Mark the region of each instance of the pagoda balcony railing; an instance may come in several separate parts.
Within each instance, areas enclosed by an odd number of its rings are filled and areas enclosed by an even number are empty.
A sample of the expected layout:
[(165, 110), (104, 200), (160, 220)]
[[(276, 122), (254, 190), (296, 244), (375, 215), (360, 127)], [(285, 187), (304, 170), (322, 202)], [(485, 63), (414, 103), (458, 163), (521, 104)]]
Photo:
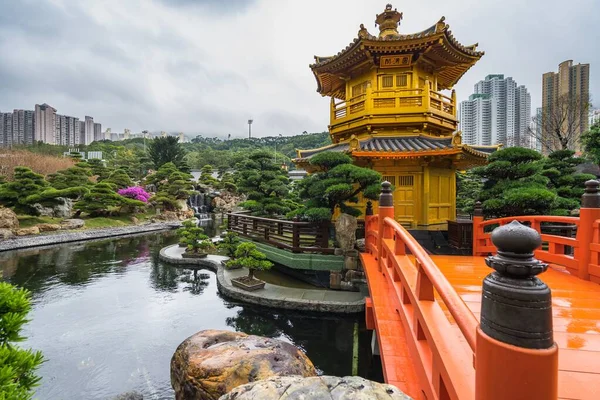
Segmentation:
[(372, 91), (354, 97), (346, 101), (342, 101), (333, 104), (331, 112), (331, 119), (332, 125), (343, 123), (369, 115), (387, 114), (418, 113), (432, 113), (447, 119), (455, 119), (456, 115), (456, 109), (455, 102), (452, 98), (441, 93), (420, 88), (418, 89), (404, 89)]

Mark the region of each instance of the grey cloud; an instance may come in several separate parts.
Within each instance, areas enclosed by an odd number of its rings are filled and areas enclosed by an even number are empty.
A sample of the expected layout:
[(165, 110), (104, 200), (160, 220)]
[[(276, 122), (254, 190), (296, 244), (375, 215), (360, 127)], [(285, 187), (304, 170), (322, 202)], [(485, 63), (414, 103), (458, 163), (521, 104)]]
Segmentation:
[(222, 13), (228, 12), (237, 13), (243, 11), (256, 3), (256, 0), (159, 0), (165, 4), (174, 7), (199, 7), (213, 12)]

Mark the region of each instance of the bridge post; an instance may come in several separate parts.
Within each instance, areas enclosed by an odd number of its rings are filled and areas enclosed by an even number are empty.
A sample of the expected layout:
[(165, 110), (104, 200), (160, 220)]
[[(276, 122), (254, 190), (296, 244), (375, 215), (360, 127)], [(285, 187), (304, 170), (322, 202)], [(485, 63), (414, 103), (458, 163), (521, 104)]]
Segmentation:
[(556, 400), (558, 395), (558, 348), (553, 338), (551, 292), (548, 286), (535, 276), (547, 270), (547, 265), (534, 258), (534, 250), (541, 246), (541, 237), (538, 232), (514, 220), (509, 224), (496, 228), (491, 235), (492, 241), (498, 250), (496, 255), (486, 258), (486, 264), (495, 270), (484, 279), (483, 283), (480, 325), (477, 329), (475, 363), (476, 378), (475, 395), (476, 400), (532, 399), (541, 400)]
[(594, 222), (600, 218), (600, 196), (599, 189), (600, 183), (595, 180), (590, 180), (585, 183), (585, 192), (582, 197), (582, 201), (580, 211), (580, 223), (577, 232), (576, 238), (580, 246), (576, 251), (576, 258), (578, 261), (578, 275), (580, 279), (590, 280), (589, 269), (589, 265), (591, 256), (590, 245), (593, 240)]
[(478, 245), (480, 238), (479, 239), (480, 229), (480, 225), (484, 220), (482, 205), (480, 201), (475, 202), (474, 210), (472, 220), (473, 224), (472, 225), (472, 252), (473, 256), (477, 256), (481, 254), (479, 254)]
[(394, 219), (394, 209), (393, 196), (390, 182), (384, 181), (381, 185), (382, 187), (379, 199), (379, 214), (377, 244), (379, 272), (382, 270), (381, 265), (383, 259), (384, 259), (382, 242), (384, 238), (389, 238), (390, 233), (389, 229), (384, 229), (384, 219), (387, 217)]

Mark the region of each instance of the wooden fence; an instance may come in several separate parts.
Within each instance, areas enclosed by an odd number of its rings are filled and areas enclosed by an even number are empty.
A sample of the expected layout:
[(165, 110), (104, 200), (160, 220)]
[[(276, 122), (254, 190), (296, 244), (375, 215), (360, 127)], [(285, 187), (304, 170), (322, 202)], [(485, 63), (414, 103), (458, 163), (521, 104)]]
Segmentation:
[(310, 253), (333, 254), (335, 249), (329, 245), (329, 233), (330, 223), (319, 223), (294, 221), (274, 219), (251, 216), (246, 214), (234, 213), (228, 213), (228, 230), (236, 233), (243, 237), (274, 246), (278, 248), (289, 250), (295, 253)]

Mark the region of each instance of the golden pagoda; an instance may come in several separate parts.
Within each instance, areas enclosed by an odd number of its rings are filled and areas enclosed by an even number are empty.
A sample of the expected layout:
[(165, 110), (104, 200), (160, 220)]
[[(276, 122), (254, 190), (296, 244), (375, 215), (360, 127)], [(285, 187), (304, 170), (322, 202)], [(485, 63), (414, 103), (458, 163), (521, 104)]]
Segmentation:
[[(476, 50), (477, 45), (463, 46), (453, 36), (443, 17), (431, 27), (419, 33), (401, 34), (397, 30), (404, 15), (388, 4), (383, 12), (375, 17), (380, 31), (378, 36), (371, 35), (362, 24), (354, 41), (336, 55), (329, 57), (315, 57), (315, 63), (310, 66), (317, 80), (317, 91), (323, 96), (331, 96), (329, 133), (333, 144), (319, 149), (297, 150), (296, 164), (310, 172), (309, 158), (323, 151), (342, 151), (352, 156), (356, 164), (369, 167), (381, 173), (385, 179), (394, 185), (395, 216), (398, 221), (411, 226), (439, 224), (456, 217), (456, 170), (486, 163), (488, 155), (495, 150), (495, 146), (470, 146), (462, 143), (456, 113), (456, 97), (454, 89), (447, 96), (440, 91), (451, 89), (468, 69), (474, 65), (485, 53)], [(360, 206), (366, 206), (362, 200)]]

